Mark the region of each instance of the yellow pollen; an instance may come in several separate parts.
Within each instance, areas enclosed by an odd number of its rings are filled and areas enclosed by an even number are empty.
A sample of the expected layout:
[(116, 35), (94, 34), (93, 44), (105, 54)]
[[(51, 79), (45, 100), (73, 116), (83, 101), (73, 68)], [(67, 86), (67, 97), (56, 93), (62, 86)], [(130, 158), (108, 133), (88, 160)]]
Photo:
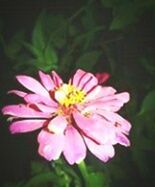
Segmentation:
[(62, 105), (66, 107), (83, 102), (86, 94), (85, 93), (85, 92), (77, 88), (73, 85), (69, 84), (63, 84), (62, 86), (58, 88), (55, 92), (55, 97), (58, 102)]

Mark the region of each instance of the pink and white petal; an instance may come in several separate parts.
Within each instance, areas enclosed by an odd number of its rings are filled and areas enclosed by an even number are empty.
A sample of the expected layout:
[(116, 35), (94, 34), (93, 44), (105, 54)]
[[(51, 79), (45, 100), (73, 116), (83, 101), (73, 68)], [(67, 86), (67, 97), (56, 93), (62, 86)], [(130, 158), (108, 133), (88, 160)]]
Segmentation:
[(88, 102), (95, 99), (96, 98), (98, 98), (98, 94), (99, 96), (101, 89), (102, 91), (102, 87), (101, 86), (97, 86), (95, 87), (88, 93), (87, 94), (85, 100), (85, 102)]
[(24, 100), (28, 103), (43, 103), (47, 105), (48, 106), (50, 106), (57, 107), (57, 103), (53, 100), (50, 98), (45, 97), (40, 95), (34, 94), (27, 94), (24, 98)]
[(124, 92), (116, 94), (108, 96), (107, 96), (101, 99), (103, 101), (113, 101), (117, 100), (123, 103), (127, 103), (129, 101), (130, 97), (129, 93), (127, 92)]
[(29, 117), (38, 118), (42, 117), (44, 118), (48, 118), (50, 117), (49, 113), (45, 113), (36, 111), (28, 106), (23, 104), (20, 104), (16, 105), (8, 105), (2, 108), (2, 113), (5, 115), (10, 115), (15, 117), (24, 118), (31, 118)]
[(56, 87), (60, 87), (63, 83), (63, 82), (59, 75), (54, 71), (52, 71), (52, 78)]
[(78, 83), (78, 88), (80, 88), (80, 89), (85, 91), (86, 93), (92, 89), (93, 87), (98, 85), (98, 81), (96, 77), (91, 73), (85, 73), (80, 80), (79, 85)]
[(66, 129), (68, 123), (65, 117), (61, 116), (57, 116), (49, 122), (48, 127), (47, 127), (49, 131), (54, 133), (57, 134), (63, 134), (65, 129)]
[(41, 71), (39, 71), (39, 75), (41, 80), (41, 82), (48, 91), (53, 90), (54, 90), (55, 86), (55, 85), (50, 75), (46, 74)]
[(70, 83), (74, 85), (76, 87), (78, 87), (79, 83), (82, 78), (86, 73), (86, 72), (80, 69), (78, 69), (75, 73), (73, 77), (73, 78), (70, 79), (69, 82)]
[(85, 135), (86, 136), (90, 138), (99, 143), (105, 144), (106, 143), (114, 144), (116, 143), (115, 138), (115, 130), (112, 123), (110, 123), (103, 118), (99, 117), (101, 116), (96, 115), (88, 117), (86, 117), (82, 115), (79, 113), (74, 113), (73, 116), (75, 121), (77, 125), (80, 129)]
[(99, 109), (107, 110), (108, 111), (117, 112), (124, 104), (125, 103), (129, 100), (129, 94), (127, 93), (120, 93), (122, 94), (117, 94), (109, 96), (104, 97), (99, 99), (94, 100), (87, 103), (85, 103), (85, 111), (86, 109), (91, 111)]
[(92, 99), (92, 102), (96, 101), (96, 99), (101, 99), (107, 96), (110, 96), (115, 94), (116, 92), (117, 91), (113, 88), (111, 87), (107, 87), (97, 86), (89, 92), (86, 97), (86, 101), (91, 101)]
[(65, 144), (63, 153), (65, 157), (69, 164), (80, 163), (84, 158), (85, 160), (86, 154), (86, 147), (82, 138), (78, 131), (72, 126), (68, 126), (65, 133)]
[(107, 96), (110, 96), (115, 94), (116, 92), (116, 91), (113, 87), (107, 86), (106, 87), (102, 87), (102, 89), (98, 96), (99, 99), (100, 97), (103, 98)]
[(117, 143), (118, 143), (126, 147), (130, 146), (130, 142), (128, 138), (123, 134), (121, 133), (117, 133), (116, 138)]
[(114, 156), (115, 152), (113, 146), (111, 145), (103, 144), (105, 145), (97, 144), (90, 139), (86, 137), (84, 137), (84, 139), (88, 148), (92, 154), (93, 154), (102, 161), (105, 162), (106, 162), (111, 158)]
[(38, 129), (44, 126), (44, 125), (46, 121), (47, 120), (23, 120), (19, 121), (16, 121), (12, 123), (11, 124), (9, 128), (12, 134), (17, 133), (24, 133), (33, 131)]
[[(62, 134), (56, 135), (58, 134), (54, 134), (47, 132), (43, 135), (45, 135), (45, 138), (39, 141), (39, 146), (38, 150), (39, 154), (45, 158), (46, 159), (50, 161), (53, 160), (57, 160), (60, 156), (64, 147), (64, 135)], [(43, 129), (40, 133), (44, 132), (44, 131)], [(46, 141), (43, 140), (46, 139)], [(40, 137), (40, 134), (39, 135)]]
[(116, 127), (117, 128), (121, 131), (126, 134), (128, 134), (131, 128), (131, 126), (130, 122), (125, 119), (118, 114), (116, 113), (104, 110), (96, 110), (96, 113), (101, 115), (105, 117), (108, 121), (110, 121), (114, 123)]
[(47, 90), (35, 79), (29, 76), (23, 75), (19, 75), (15, 77), (17, 78), (17, 79), (19, 83), (20, 83), (26, 88), (34, 93), (45, 96), (45, 97), (49, 97), (49, 94)]
[(92, 103), (90, 103), (88, 107), (86, 108), (90, 110), (91, 110), (95, 109), (93, 110), (101, 109), (109, 111), (115, 112), (119, 111), (121, 107), (123, 107), (124, 104), (120, 101), (118, 100), (108, 100), (110, 101), (97, 100), (96, 102)]
[(96, 73), (95, 76), (98, 80), (98, 84), (103, 84), (104, 83), (109, 79), (110, 75), (109, 73), (104, 72), (102, 73)]
[(14, 94), (20, 97), (24, 97), (28, 94), (27, 93), (19, 90), (11, 90), (7, 92), (9, 93), (7, 94)]

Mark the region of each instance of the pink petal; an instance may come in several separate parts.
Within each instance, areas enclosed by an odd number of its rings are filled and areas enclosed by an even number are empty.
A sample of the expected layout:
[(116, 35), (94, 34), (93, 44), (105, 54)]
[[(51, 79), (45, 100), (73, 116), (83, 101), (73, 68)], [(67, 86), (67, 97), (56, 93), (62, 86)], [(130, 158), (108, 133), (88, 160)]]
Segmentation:
[(84, 138), (87, 146), (90, 151), (93, 154), (98, 158), (104, 162), (106, 162), (111, 158), (113, 157), (115, 153), (114, 149), (112, 145), (108, 145), (104, 144), (106, 145), (97, 144), (88, 138), (86, 137)]
[(48, 106), (44, 104), (38, 103), (33, 104), (36, 106), (37, 106), (38, 109), (42, 112), (51, 114), (52, 113), (56, 112), (57, 108), (56, 107)]
[(52, 76), (54, 83), (56, 86), (56, 87), (60, 87), (63, 83), (63, 82), (59, 75), (54, 71), (52, 71)]
[(130, 142), (128, 138), (123, 134), (119, 133), (118, 135), (117, 133), (116, 140), (117, 142), (122, 145), (127, 147), (130, 146)]
[(20, 120), (22, 121), (17, 121), (12, 123), (10, 126), (10, 128), (9, 128), (12, 134), (17, 133), (23, 133), (33, 131), (42, 127), (43, 127), (43, 126), (46, 121), (47, 120)]
[(98, 83), (101, 84), (105, 83), (108, 79), (109, 79), (110, 75), (109, 73), (104, 72), (102, 73), (96, 73), (95, 75), (98, 80)]
[(52, 132), (56, 134), (62, 134), (66, 128), (68, 123), (65, 117), (61, 116), (56, 116), (55, 118), (50, 121), (48, 125), (48, 129)]
[(68, 126), (65, 133), (65, 142), (64, 151), (63, 153), (65, 157), (68, 162), (68, 163), (72, 165), (72, 164), (81, 162), (86, 156), (86, 148), (83, 140), (81, 136), (76, 129), (72, 126)]
[(28, 106), (27, 106), (23, 104), (20, 104), (16, 105), (9, 105), (5, 106), (2, 110), (2, 113), (5, 115), (10, 115), (15, 117), (26, 118), (32, 117), (34, 118), (41, 117), (46, 118), (50, 117), (50, 115), (46, 113), (36, 111)]
[(103, 98), (102, 97), (102, 101), (108, 101), (113, 100), (111, 101), (117, 100), (121, 101), (123, 103), (127, 103), (129, 101), (130, 97), (129, 93), (127, 92), (123, 92), (121, 93), (109, 96), (107, 96)]
[(81, 79), (86, 73), (86, 72), (80, 69), (78, 69), (74, 75), (72, 79), (69, 80), (69, 83), (73, 84), (74, 86), (78, 87), (79, 83)]
[(50, 161), (53, 160), (57, 160), (59, 158), (64, 147), (64, 135), (62, 134), (58, 134), (60, 135), (50, 133), (44, 130), (43, 130), (39, 133), (38, 137), (39, 147), (38, 151), (40, 155), (44, 157), (46, 159)]
[(106, 144), (104, 143), (108, 143), (115, 144), (116, 143), (115, 138), (115, 133), (114, 128), (112, 123), (110, 123), (103, 118), (102, 118), (99, 116), (95, 115), (88, 117), (86, 117), (82, 115), (79, 113), (74, 113), (73, 116), (75, 121), (77, 125), (85, 135), (86, 136), (90, 138), (99, 143)]
[(90, 91), (87, 95), (85, 99), (86, 101), (90, 101), (93, 100), (91, 101), (95, 100), (96, 102), (96, 99), (101, 99), (105, 97), (105, 96), (114, 95), (114, 93), (117, 91), (113, 88), (111, 87), (107, 87), (97, 86), (95, 88)]
[(46, 74), (41, 71), (39, 71), (39, 75), (42, 83), (44, 86), (48, 91), (53, 90), (54, 90), (55, 86), (53, 81), (50, 75)]
[(96, 110), (96, 113), (101, 115), (103, 116), (109, 121), (113, 122), (118, 130), (122, 131), (123, 133), (128, 134), (131, 128), (131, 124), (125, 119), (116, 113), (108, 111), (102, 110)]
[(85, 91), (86, 92), (90, 91), (94, 86), (97, 86), (98, 82), (97, 78), (92, 74), (90, 73), (85, 73), (81, 78), (79, 84), (78, 83), (78, 88), (80, 88), (80, 89)]
[(100, 99), (93, 100), (85, 104), (85, 110), (89, 110), (91, 111), (95, 110), (94, 111), (98, 109), (101, 109), (109, 111), (117, 112), (124, 104), (124, 103), (128, 102), (129, 98), (129, 94), (125, 92), (123, 93), (117, 94), (109, 96), (104, 97)]
[(14, 94), (21, 97), (25, 97), (27, 94), (27, 93), (22, 91), (16, 90), (12, 90), (8, 91), (8, 94)]
[(97, 95), (101, 93), (99, 92), (103, 89), (102, 88), (101, 86), (97, 86), (95, 87), (86, 95), (85, 102), (93, 100), (99, 96)]
[(51, 106), (56, 107), (57, 105), (57, 103), (53, 100), (50, 98), (45, 97), (40, 95), (34, 94), (27, 94), (24, 98), (24, 100), (28, 103), (43, 103), (49, 106)]
[(42, 95), (46, 97), (49, 97), (49, 93), (47, 91), (38, 81), (31, 77), (23, 75), (20, 75), (16, 76), (16, 77), (18, 81), (19, 82), (25, 87), (29, 90), (37, 94)]
[(99, 95), (98, 94), (98, 98), (102, 97), (103, 98), (106, 96), (110, 96), (115, 94), (116, 92), (116, 91), (113, 87), (107, 86), (109, 87), (102, 87), (102, 89)]

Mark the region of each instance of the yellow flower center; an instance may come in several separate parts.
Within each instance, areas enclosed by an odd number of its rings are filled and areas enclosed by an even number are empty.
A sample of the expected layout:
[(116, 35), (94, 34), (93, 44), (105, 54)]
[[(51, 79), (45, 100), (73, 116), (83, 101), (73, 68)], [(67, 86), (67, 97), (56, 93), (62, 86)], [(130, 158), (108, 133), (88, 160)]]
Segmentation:
[(58, 102), (62, 105), (66, 107), (71, 106), (75, 104), (76, 104), (80, 103), (84, 101), (86, 95), (85, 92), (77, 88), (73, 85), (69, 84), (63, 84), (62, 86), (58, 88), (55, 92), (55, 97)]

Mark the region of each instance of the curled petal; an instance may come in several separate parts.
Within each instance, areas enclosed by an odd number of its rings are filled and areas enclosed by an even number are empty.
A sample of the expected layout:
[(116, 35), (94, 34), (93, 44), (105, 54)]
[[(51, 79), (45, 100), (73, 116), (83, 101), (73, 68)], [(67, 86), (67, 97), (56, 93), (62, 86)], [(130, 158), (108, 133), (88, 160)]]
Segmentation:
[(26, 88), (31, 91), (37, 94), (42, 95), (46, 97), (49, 97), (49, 93), (47, 91), (38, 81), (31, 77), (24, 75), (20, 75), (16, 76), (16, 77), (18, 81), (19, 82)]
[(46, 74), (41, 71), (39, 71), (39, 75), (42, 83), (47, 90), (49, 91), (54, 89), (55, 87), (54, 83), (50, 75)]
[(24, 133), (28, 132), (33, 131), (42, 127), (43, 127), (43, 126), (46, 121), (47, 120), (20, 120), (22, 121), (17, 121), (12, 123), (9, 128), (12, 134), (17, 133)]
[(105, 83), (108, 79), (109, 79), (110, 75), (109, 73), (104, 72), (102, 73), (96, 73), (95, 75), (98, 80), (98, 83), (101, 84)]
[(39, 133), (38, 137), (39, 147), (38, 151), (40, 155), (44, 157), (46, 159), (50, 161), (53, 160), (57, 160), (59, 158), (64, 147), (64, 135), (62, 134), (53, 134), (48, 132), (44, 130), (43, 130)]
[(65, 133), (65, 144), (63, 153), (65, 157), (69, 164), (80, 163), (86, 156), (86, 148), (83, 140), (81, 136), (75, 128), (71, 126), (68, 126)]
[(91, 153), (95, 155), (98, 158), (104, 162), (106, 162), (111, 158), (113, 157), (115, 153), (114, 149), (112, 145), (108, 145), (104, 144), (106, 145), (97, 144), (88, 138), (86, 137), (84, 137), (86, 144)]
[(49, 116), (49, 114), (36, 111), (28, 106), (27, 106), (23, 104), (18, 104), (20, 105), (10, 105), (6, 106), (2, 109), (2, 113), (5, 115), (10, 115), (15, 117), (26, 118), (32, 117), (35, 118), (43, 117), (44, 118), (48, 118)]
[(116, 137), (116, 141), (120, 144), (127, 147), (130, 146), (130, 142), (126, 136), (124, 134), (118, 133)]
[(27, 93), (22, 91), (16, 90), (12, 90), (8, 91), (8, 94), (14, 94), (20, 97), (24, 97), (28, 94)]

